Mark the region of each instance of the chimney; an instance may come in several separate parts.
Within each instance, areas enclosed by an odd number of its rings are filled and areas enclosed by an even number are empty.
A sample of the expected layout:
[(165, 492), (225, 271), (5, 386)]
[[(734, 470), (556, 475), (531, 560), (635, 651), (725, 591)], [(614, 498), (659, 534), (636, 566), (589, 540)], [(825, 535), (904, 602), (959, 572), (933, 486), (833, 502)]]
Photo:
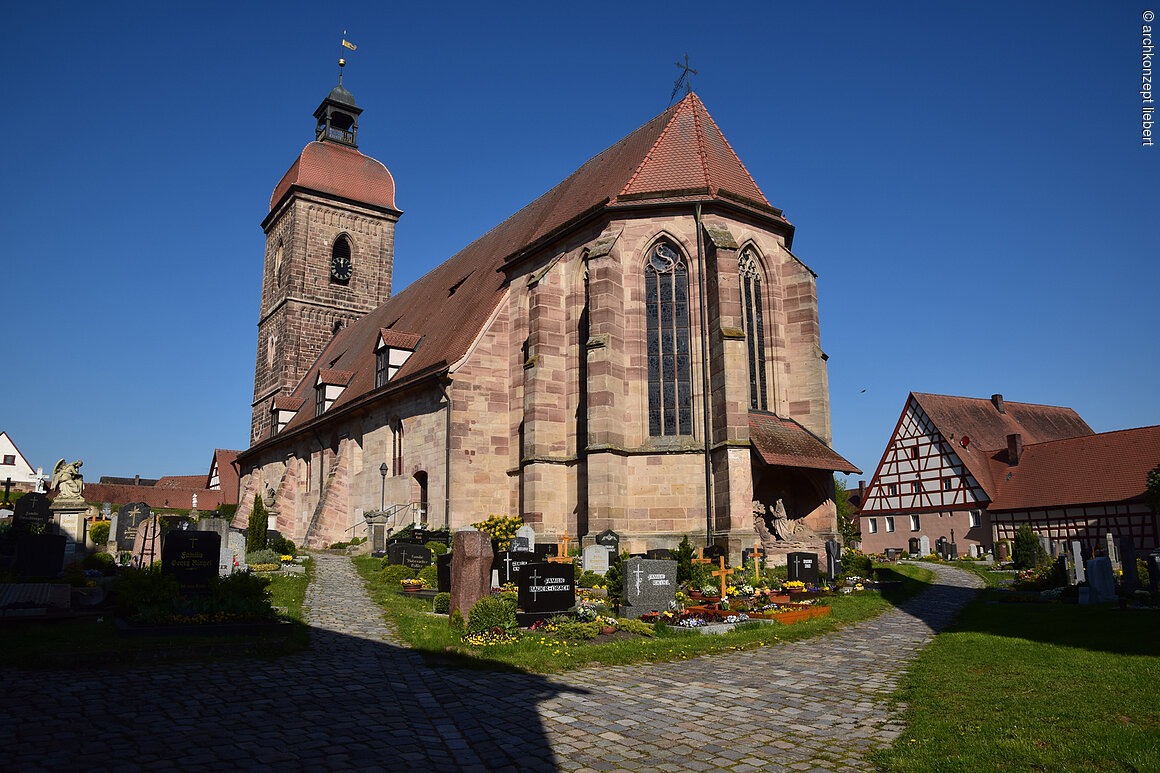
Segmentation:
[(1013, 466), (1018, 465), (1023, 448), (1023, 441), (1020, 433), (1007, 434), (1008, 460), (1009, 465)]
[(134, 486), (139, 486), (140, 484), (140, 478), (139, 474), (134, 476)]
[(1000, 414), (1005, 414), (1005, 406), (1002, 394), (994, 394), (990, 397), (992, 402)]
[(862, 501), (865, 501), (866, 480), (859, 480), (858, 485), (858, 494)]

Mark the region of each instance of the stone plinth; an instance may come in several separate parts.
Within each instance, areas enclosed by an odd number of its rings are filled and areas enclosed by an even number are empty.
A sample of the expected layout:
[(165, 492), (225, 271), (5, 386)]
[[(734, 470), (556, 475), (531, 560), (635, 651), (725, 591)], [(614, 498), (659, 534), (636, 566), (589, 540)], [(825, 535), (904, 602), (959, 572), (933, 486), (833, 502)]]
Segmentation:
[(89, 506), (82, 500), (64, 500), (58, 497), (50, 506), (54, 521), (59, 529), (59, 533), (66, 537), (64, 564), (80, 559), (77, 555), (78, 549), (83, 552), (85, 541), (85, 519), (89, 512)]

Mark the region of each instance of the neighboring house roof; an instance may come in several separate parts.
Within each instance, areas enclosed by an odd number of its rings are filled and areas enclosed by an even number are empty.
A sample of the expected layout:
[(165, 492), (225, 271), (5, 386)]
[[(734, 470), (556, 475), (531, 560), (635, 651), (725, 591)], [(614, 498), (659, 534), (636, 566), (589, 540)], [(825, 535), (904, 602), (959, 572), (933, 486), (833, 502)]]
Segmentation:
[(290, 192), (292, 187), (321, 193), (395, 211), (395, 183), (390, 173), (382, 163), (350, 147), (328, 142), (313, 141), (307, 145), (274, 189), (269, 203), (272, 212)]
[(753, 448), (767, 464), (772, 465), (809, 468), (848, 473), (861, 473), (859, 469), (832, 450), (821, 440), (792, 419), (782, 418), (774, 414), (750, 412), (749, 416), (750, 430), (750, 440)]
[(1025, 445), (1016, 465), (1008, 464), (1006, 449), (992, 455), (989, 461), (995, 491), (989, 510), (1013, 510), (1138, 500), (1145, 494), (1148, 473), (1160, 463), (1160, 426), (1149, 426)]
[[(960, 397), (911, 392), (912, 397), (931, 420), (990, 498), (994, 500), (994, 487), (989, 468), (990, 451), (1007, 448), (1007, 435), (1017, 433), (1022, 435), (1024, 444), (1034, 443), (1092, 434), (1092, 430), (1072, 408), (1005, 401), (1000, 395), (993, 399)], [(963, 436), (969, 437), (969, 444), (964, 448), (961, 443)]]
[(238, 473), (233, 464), (241, 452), (235, 450), (221, 449), (215, 449), (211, 462), (210, 469), (203, 478), (205, 488), (209, 488), (215, 464), (217, 469), (222, 504), (235, 504), (238, 496)]
[[(783, 224), (790, 236), (793, 228), (768, 202), (725, 139), (696, 94), (690, 95), (582, 165), (576, 172), (350, 326), (338, 332), (296, 388), (293, 396), (306, 401), (321, 369), (338, 369), (354, 373), (350, 383), (327, 413), (363, 398), (375, 390), (375, 364), (373, 352), (382, 330), (396, 330), (422, 337), (423, 343), (383, 390), (388, 391), (413, 379), (445, 370), (464, 356), (502, 299), (507, 285), (502, 267), (528, 253), (530, 246), (560, 234), (598, 212), (642, 203), (678, 200), (725, 200)], [(325, 421), (327, 414), (316, 418), (311, 411), (299, 411), (282, 433), (318, 421)], [(274, 199), (283, 195), (281, 182)], [(343, 149), (330, 143), (313, 143)]]
[(189, 476), (164, 476), (158, 480), (154, 487), (158, 488), (202, 489), (206, 487), (206, 475), (191, 475)]

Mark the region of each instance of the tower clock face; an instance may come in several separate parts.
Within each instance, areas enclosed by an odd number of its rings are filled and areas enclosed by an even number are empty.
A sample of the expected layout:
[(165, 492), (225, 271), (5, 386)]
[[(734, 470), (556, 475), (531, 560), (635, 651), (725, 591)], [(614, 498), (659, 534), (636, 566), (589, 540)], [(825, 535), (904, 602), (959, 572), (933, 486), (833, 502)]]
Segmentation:
[(353, 272), (352, 260), (349, 256), (337, 255), (332, 258), (330, 271), (332, 279), (338, 283), (345, 284), (349, 282)]

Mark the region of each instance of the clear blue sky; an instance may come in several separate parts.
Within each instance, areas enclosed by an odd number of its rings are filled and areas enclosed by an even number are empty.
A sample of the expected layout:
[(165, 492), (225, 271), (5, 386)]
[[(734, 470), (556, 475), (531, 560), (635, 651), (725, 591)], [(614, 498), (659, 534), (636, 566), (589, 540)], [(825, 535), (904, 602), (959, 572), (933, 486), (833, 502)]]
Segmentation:
[(5, 365), (0, 372), (0, 423), (34, 464), (50, 469), (58, 458), (84, 459), (86, 477), (204, 473), (214, 447), (243, 448), (248, 440), (263, 237), (260, 226), (273, 187), (312, 135), (312, 111), (336, 81), (341, 32), (356, 43), (344, 81), (361, 104), (360, 150), (385, 162), (397, 182), (396, 291), (558, 182), (576, 167), (665, 108), (684, 53), (700, 72), (693, 85), (766, 195), (798, 227), (794, 251), (818, 273), (823, 349), (828, 352), (834, 446), (871, 475), (910, 390), (1071, 405), (1098, 431), (1160, 423), (1158, 148), (1140, 148), (1141, 3), (680, 3), (487, 4), (345, 3), (210, 4), (9, 2), (0, 14), (0, 75), (7, 130), (0, 156), (0, 209)]

